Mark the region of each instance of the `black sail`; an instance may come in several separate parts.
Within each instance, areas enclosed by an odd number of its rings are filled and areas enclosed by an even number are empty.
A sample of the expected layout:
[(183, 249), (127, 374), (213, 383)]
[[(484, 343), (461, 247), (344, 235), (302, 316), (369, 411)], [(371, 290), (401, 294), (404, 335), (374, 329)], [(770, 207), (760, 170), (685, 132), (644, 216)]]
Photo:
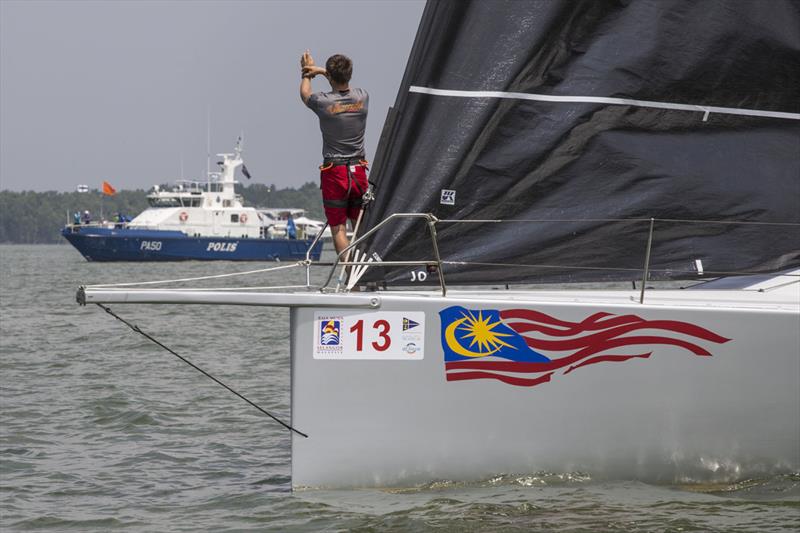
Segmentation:
[[(777, 0), (768, 2), (716, 0), (550, 1), (428, 1), (395, 105), (387, 120), (375, 163), (376, 199), (366, 213), (361, 235), (392, 213), (430, 213), (443, 221), (436, 224), (447, 283), (545, 282), (640, 279), (652, 219), (651, 279), (677, 279), (742, 272), (772, 272), (800, 266), (800, 2)], [(380, 228), (362, 249), (370, 256), (389, 261), (433, 258), (428, 229), (420, 220), (400, 220)], [(411, 282), (411, 268), (369, 268), (363, 281)]]

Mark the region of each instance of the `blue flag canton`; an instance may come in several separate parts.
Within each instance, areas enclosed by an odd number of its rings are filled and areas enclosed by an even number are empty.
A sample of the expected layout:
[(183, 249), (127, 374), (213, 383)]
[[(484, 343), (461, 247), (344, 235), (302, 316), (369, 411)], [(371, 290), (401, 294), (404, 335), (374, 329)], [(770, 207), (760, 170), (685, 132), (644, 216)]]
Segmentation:
[(530, 348), (527, 344), (524, 337), (505, 324), (501, 318), (498, 310), (469, 310), (460, 306), (451, 306), (440, 311), (441, 325), (441, 339), (446, 361), (473, 360), (484, 357), (491, 356), (518, 362), (548, 362), (548, 358)]

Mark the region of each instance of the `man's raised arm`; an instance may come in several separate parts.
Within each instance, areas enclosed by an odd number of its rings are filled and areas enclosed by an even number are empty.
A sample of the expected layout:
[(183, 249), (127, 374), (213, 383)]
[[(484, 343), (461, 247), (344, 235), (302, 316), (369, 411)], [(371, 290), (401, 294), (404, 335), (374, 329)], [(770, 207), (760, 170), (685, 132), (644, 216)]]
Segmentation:
[(302, 77), (300, 87), (300, 95), (303, 102), (307, 104), (308, 101), (312, 93), (311, 79), (317, 75), (322, 75), (327, 76), (327, 73), (324, 68), (315, 66), (314, 60), (307, 49), (302, 56), (300, 61), (302, 73)]

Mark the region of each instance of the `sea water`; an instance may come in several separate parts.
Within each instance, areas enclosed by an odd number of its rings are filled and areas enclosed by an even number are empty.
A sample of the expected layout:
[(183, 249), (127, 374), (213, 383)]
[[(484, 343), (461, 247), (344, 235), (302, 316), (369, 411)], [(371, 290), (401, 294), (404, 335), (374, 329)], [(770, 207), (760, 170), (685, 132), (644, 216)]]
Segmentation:
[[(273, 266), (259, 263), (197, 262), (173, 263), (88, 263), (70, 246), (4, 246), (0, 250), (0, 530), (149, 531), (571, 531), (800, 531), (800, 473), (714, 484), (679, 483), (655, 485), (633, 480), (596, 479), (584, 472), (509, 472), (465, 483), (439, 480), (404, 489), (314, 490), (290, 493), (290, 439), (287, 431), (227, 391), (129, 329), (96, 306), (79, 307), (74, 300), (78, 285), (199, 276)], [(114, 305), (113, 310), (281, 418), (289, 419), (289, 351), (288, 312), (283, 309), (226, 306)], [(244, 278), (214, 280), (214, 284), (283, 285), (305, 280), (301, 271), (290, 269)], [(317, 280), (328, 272), (314, 273)]]

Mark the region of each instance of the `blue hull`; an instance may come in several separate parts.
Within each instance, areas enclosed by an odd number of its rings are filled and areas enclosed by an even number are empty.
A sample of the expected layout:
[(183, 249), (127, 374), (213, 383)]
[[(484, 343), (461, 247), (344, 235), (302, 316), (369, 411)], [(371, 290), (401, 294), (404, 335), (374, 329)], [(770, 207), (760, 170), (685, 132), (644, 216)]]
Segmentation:
[[(168, 231), (100, 228), (95, 227), (72, 226), (62, 229), (62, 234), (88, 261), (166, 261), (199, 260), (256, 261), (285, 260), (303, 260), (312, 240), (235, 238), (189, 237), (178, 231)], [(314, 248), (310, 256), (312, 260), (319, 260), (322, 247), (321, 240)]]

